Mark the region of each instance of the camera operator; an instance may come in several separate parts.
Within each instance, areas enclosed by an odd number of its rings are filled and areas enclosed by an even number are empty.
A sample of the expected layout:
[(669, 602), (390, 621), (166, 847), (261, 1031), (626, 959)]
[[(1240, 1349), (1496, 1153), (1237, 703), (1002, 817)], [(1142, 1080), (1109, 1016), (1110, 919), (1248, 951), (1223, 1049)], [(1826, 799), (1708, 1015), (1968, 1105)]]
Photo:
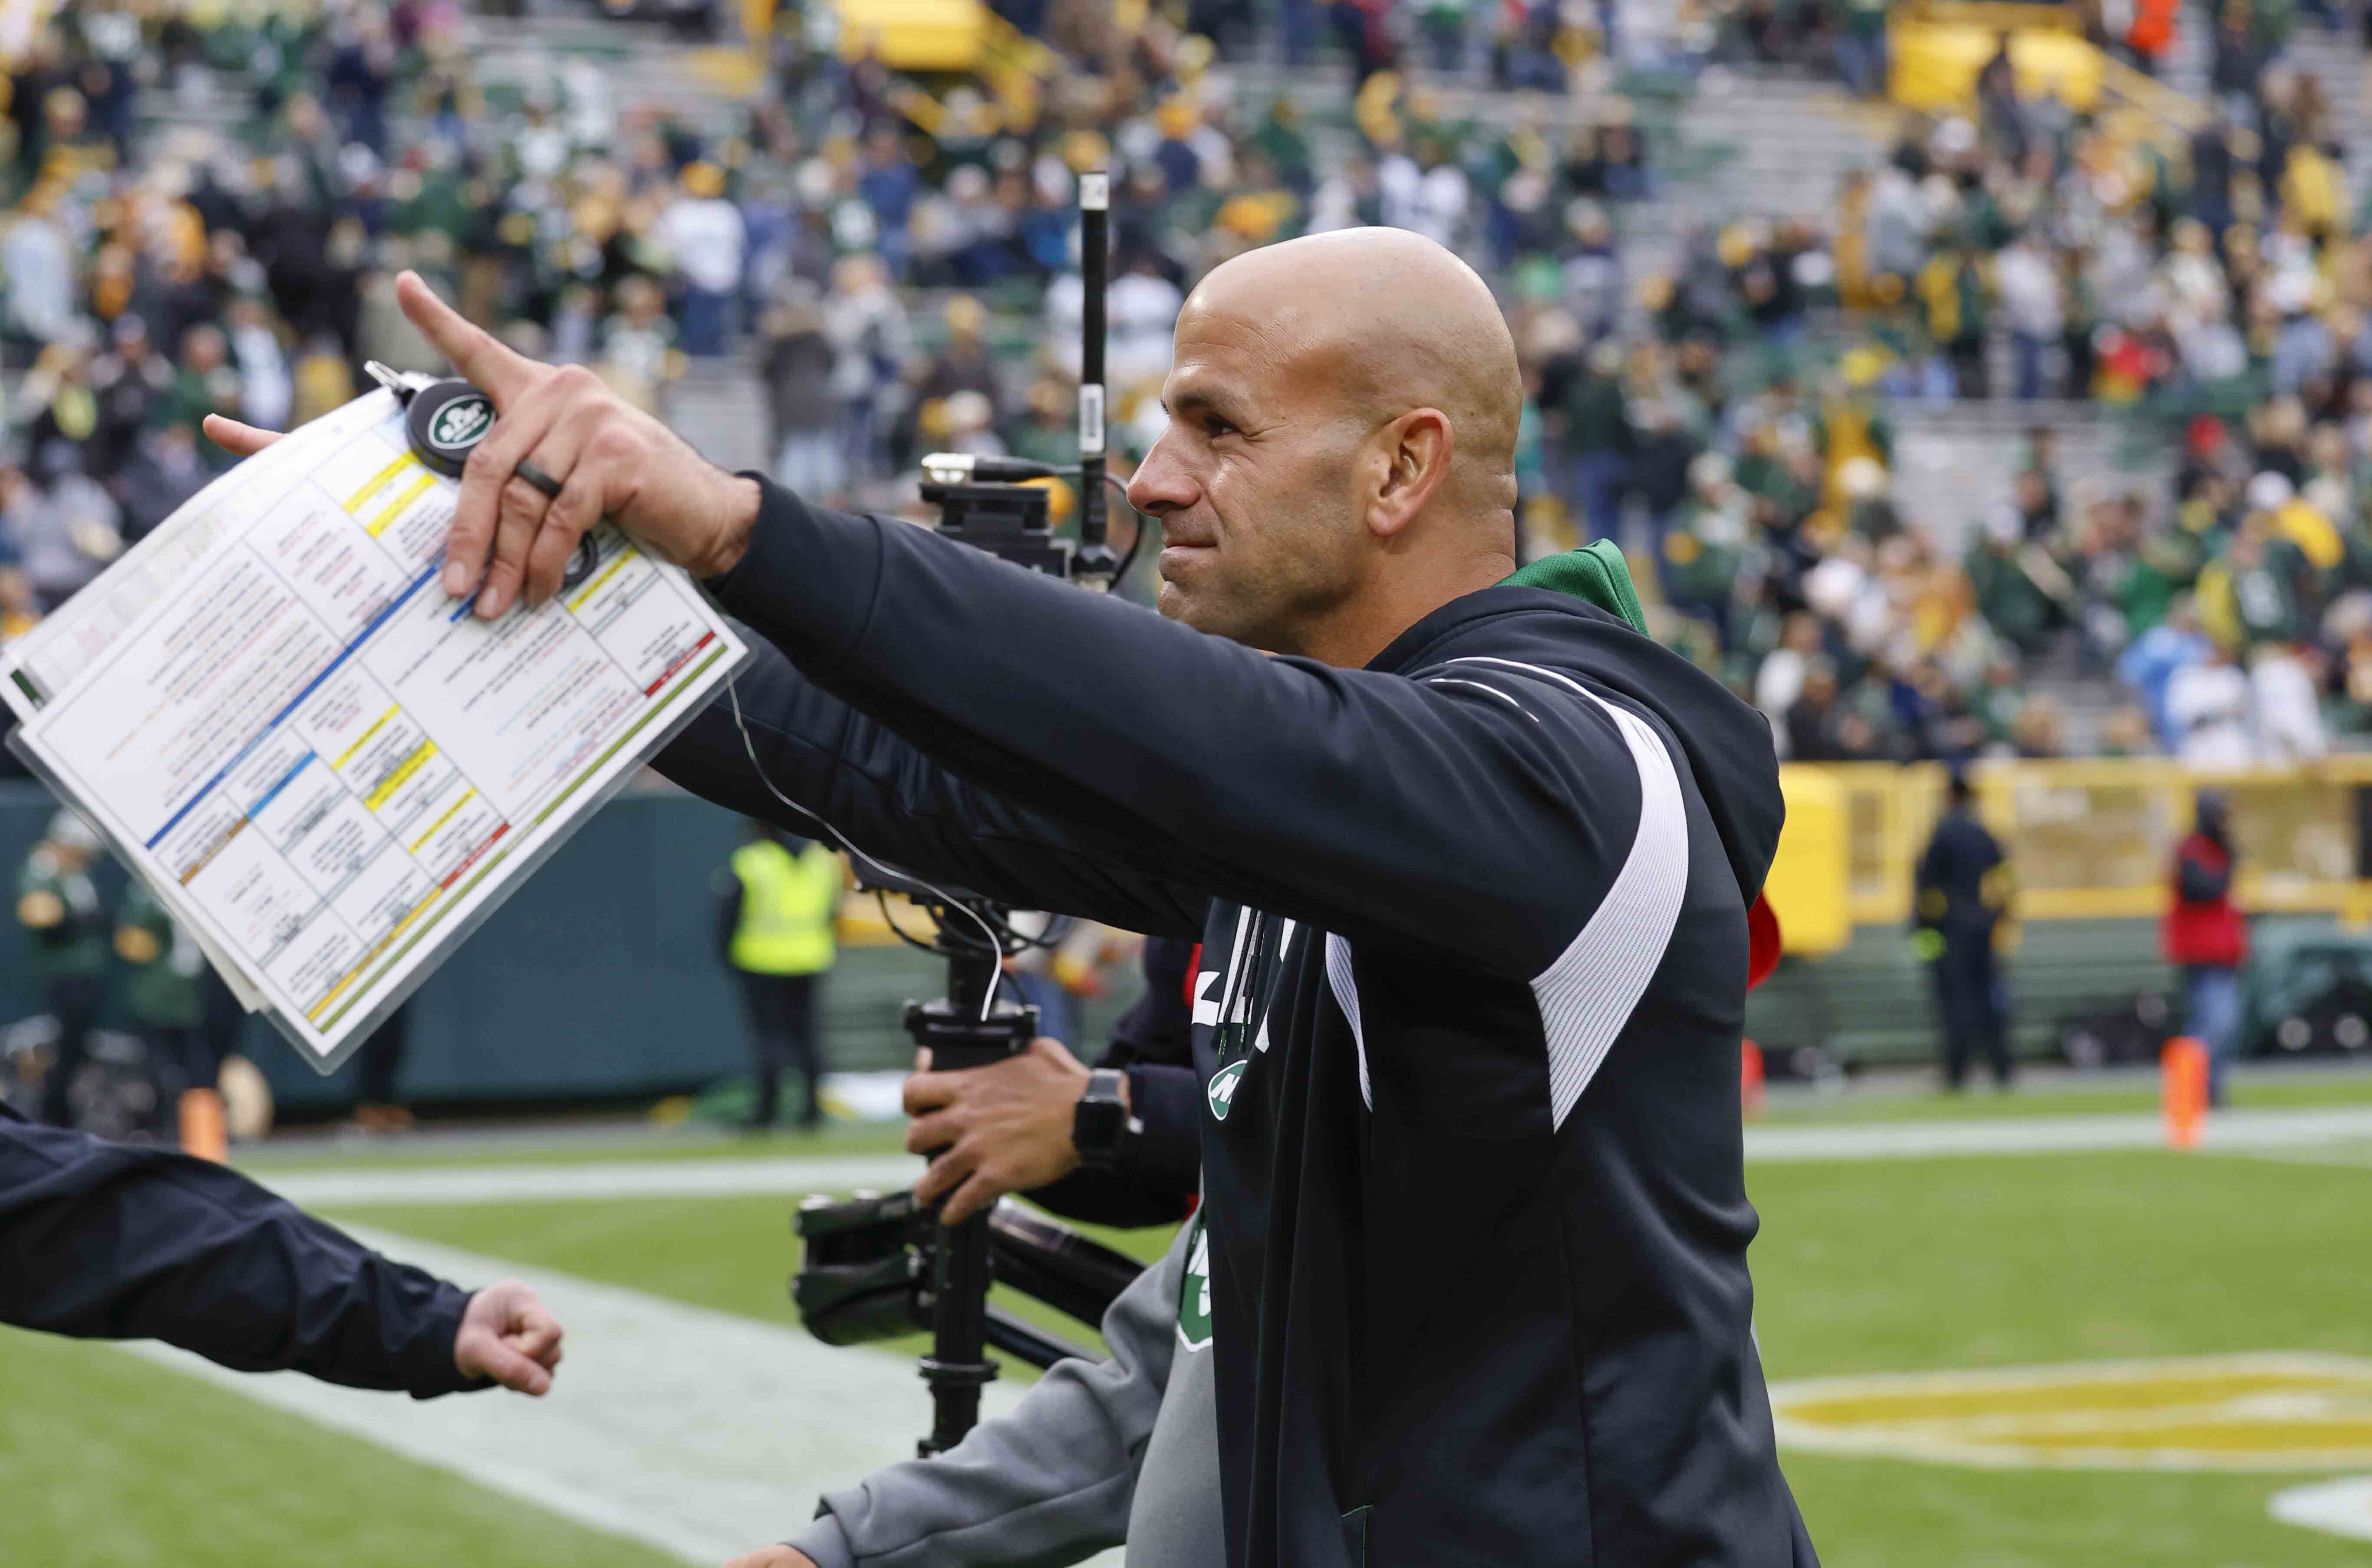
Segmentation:
[(535, 1397), (547, 1392), (561, 1356), (562, 1328), (526, 1283), (508, 1280), (471, 1294), (413, 1267), (387, 1259), (229, 1168), (205, 1160), (30, 1124), (0, 1109), (0, 1322), (80, 1338), (163, 1340), (238, 1371), (295, 1369), (332, 1384), (408, 1391), (420, 1400), (497, 1384)]
[(1150, 937), (1140, 955), (1145, 992), (1115, 1025), (1107, 1050), (1090, 1070), (1055, 1040), (1041, 1037), (1029, 1051), (992, 1065), (954, 1072), (919, 1071), (904, 1086), (904, 1109), (911, 1118), (906, 1147), (934, 1159), (913, 1191), (924, 1202), (948, 1198), (942, 1215), (949, 1225), (987, 1208), (1006, 1192), (1023, 1192), (1056, 1214), (1118, 1227), (1175, 1223), (1189, 1212), (1198, 1188), (1200, 1084), (1194, 1074), (1185, 989), (1193, 944), (1176, 938)]
[(1225, 1555), (1231, 1568), (1349, 1568), (1372, 1558), (1451, 1568), (1569, 1563), (1581, 1541), (1605, 1561), (1808, 1565), (1814, 1554), (1781, 1472), (1751, 1319), (1738, 1065), (1754, 900), (1784, 813), (1768, 725), (1712, 678), (1620, 621), (1515, 576), (1514, 454), (1523, 393), (1512, 340), (1486, 285), (1444, 249), (1402, 231), (1357, 228), (1247, 251), (1204, 277), (1180, 315), (1164, 432), (1132, 482), (1132, 502), (1165, 521), (1160, 617), (1050, 581), (904, 524), (821, 511), (760, 480), (723, 474), (582, 371), (533, 366), (403, 280), (406, 311), (503, 412), (470, 459), (448, 545), (445, 587), (492, 617), (553, 592), (578, 538), (605, 514), (700, 576), (761, 639), (735, 690), (661, 754), (661, 771), (724, 806), (792, 825), (811, 810), (869, 852), (998, 900), (1203, 942), (1191, 1003), (1201, 1132)]

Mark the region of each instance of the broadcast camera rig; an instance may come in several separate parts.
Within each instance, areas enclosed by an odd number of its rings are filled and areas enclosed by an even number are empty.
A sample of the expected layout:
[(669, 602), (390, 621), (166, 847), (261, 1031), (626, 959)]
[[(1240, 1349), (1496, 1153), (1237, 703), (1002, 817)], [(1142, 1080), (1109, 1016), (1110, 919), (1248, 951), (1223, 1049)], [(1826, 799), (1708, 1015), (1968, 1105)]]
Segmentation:
[[(992, 1282), (1005, 1283), (1090, 1326), (1140, 1270), (1136, 1262), (1006, 1202), (949, 1228), (907, 1192), (843, 1201), (808, 1199), (795, 1217), (806, 1250), (791, 1293), (809, 1330), (829, 1345), (851, 1345), (930, 1331), (933, 1350), (920, 1364), (934, 1400), (934, 1426), (918, 1448), (925, 1458), (955, 1446), (977, 1421), (981, 1388), (997, 1375), (990, 1346), (1042, 1368), (1085, 1352), (986, 1303)], [(1106, 541), (1106, 403), (1103, 381), (1110, 176), (1099, 170), (1081, 177), (1080, 203), (1084, 296), (1076, 541), (1054, 535), (1045, 481), (1065, 477), (1052, 465), (1006, 458), (939, 453), (923, 459), (922, 498), (939, 508), (941, 534), (1029, 569), (1101, 591), (1124, 574), (1137, 551), (1116, 562)], [(909, 897), (932, 918), (932, 937), (905, 939), (947, 959), (948, 994), (907, 1005), (903, 1026), (939, 1071), (986, 1065), (1024, 1051), (1037, 1033), (1038, 1011), (1004, 994), (1003, 960), (1052, 938), (1017, 931), (1006, 908), (981, 896), (864, 866), (859, 888)]]

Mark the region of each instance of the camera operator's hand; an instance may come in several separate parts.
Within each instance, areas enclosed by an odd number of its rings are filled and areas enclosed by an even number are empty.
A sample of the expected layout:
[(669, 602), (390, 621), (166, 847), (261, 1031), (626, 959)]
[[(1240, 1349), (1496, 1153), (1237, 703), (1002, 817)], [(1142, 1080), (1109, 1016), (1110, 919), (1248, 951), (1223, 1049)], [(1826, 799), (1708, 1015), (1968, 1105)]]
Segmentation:
[(553, 1372), (562, 1358), (563, 1328), (529, 1284), (511, 1279), (480, 1290), (470, 1298), (455, 1340), (454, 1358), (457, 1368), (466, 1376), (490, 1378), (505, 1387), (532, 1396), (541, 1396), (551, 1388)]
[[(658, 421), (621, 400), (587, 368), (543, 365), (520, 355), (459, 315), (409, 271), (398, 279), (397, 298), (406, 316), (465, 377), (488, 395), (501, 418), (467, 459), (439, 585), (450, 598), (476, 590), (475, 613), (493, 620), (521, 599), (538, 605), (556, 592), (577, 541), (606, 515), (660, 555), (703, 576), (719, 575), (739, 561), (760, 505), (757, 485), (712, 465)], [(270, 433), (209, 415), (205, 434), (235, 454), (248, 456), (276, 438)], [(552, 498), (517, 472), (527, 460), (561, 486)]]
[(1088, 1071), (1057, 1040), (1041, 1037), (1024, 1051), (991, 1065), (950, 1072), (920, 1071), (906, 1081), (902, 1106), (913, 1121), (905, 1141), (909, 1151), (936, 1156), (913, 1191), (918, 1201), (930, 1202), (951, 1192), (941, 1216), (950, 1225), (986, 1209), (1005, 1193), (1031, 1190), (1067, 1175), (1080, 1164), (1073, 1141), (1074, 1111), (1088, 1080)]

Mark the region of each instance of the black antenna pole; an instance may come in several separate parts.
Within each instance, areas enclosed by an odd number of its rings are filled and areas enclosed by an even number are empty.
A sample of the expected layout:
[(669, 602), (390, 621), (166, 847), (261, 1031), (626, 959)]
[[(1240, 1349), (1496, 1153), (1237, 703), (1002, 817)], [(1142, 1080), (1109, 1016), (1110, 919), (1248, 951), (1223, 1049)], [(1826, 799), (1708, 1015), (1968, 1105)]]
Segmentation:
[(1105, 385), (1106, 293), (1108, 284), (1110, 180), (1107, 170), (1098, 169), (1082, 174), (1080, 186), (1083, 334), (1079, 405), (1081, 572), (1109, 577), (1114, 566), (1106, 545), (1106, 389)]

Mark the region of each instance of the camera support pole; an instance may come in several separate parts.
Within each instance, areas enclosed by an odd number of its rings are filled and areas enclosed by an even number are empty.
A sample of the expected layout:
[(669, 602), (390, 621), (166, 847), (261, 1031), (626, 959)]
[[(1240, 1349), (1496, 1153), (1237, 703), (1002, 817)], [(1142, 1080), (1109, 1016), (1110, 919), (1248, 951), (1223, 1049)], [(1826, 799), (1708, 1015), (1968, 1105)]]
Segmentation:
[(1108, 578), (1113, 567), (1106, 543), (1107, 412), (1105, 378), (1110, 177), (1106, 170), (1093, 170), (1081, 176), (1080, 188), (1083, 334), (1079, 408), (1080, 487), (1080, 537), (1084, 567), (1091, 574), (1099, 572)]
[[(989, 1214), (983, 1213), (944, 1231), (930, 1291), (934, 1344), (921, 1369), (935, 1402), (932, 1432), (918, 1446), (919, 1456), (928, 1458), (955, 1446), (977, 1422), (981, 1387), (996, 1376), (996, 1367), (985, 1355), (991, 1244)], [(948, 995), (932, 1001), (909, 1004), (903, 1023), (917, 1045), (929, 1048), (935, 1072), (985, 1066), (1023, 1051), (1037, 1033), (1038, 1009), (1007, 999), (996, 984), (1001, 954), (983, 947), (949, 952)], [(994, 989), (999, 993), (992, 1005), (983, 1006)]]

